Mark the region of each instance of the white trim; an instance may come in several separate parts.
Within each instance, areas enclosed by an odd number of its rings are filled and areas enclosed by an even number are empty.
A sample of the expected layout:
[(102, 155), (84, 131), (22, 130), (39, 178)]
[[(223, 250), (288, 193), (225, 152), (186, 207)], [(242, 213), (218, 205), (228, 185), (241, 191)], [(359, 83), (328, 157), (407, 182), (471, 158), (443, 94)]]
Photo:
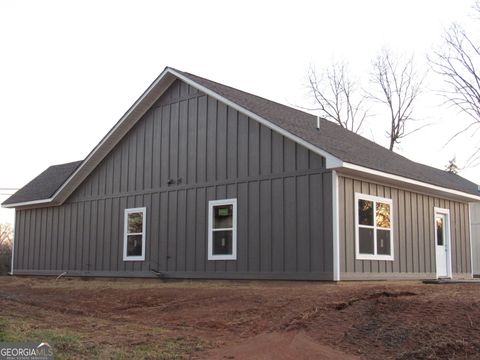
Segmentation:
[[(393, 208), (393, 203), (392, 199), (382, 197), (374, 196), (356, 192), (355, 195), (355, 201), (354, 208), (355, 214), (354, 218), (355, 222), (355, 250), (356, 260), (371, 260), (394, 261), (394, 236), (393, 221), (394, 217)], [(374, 201), (373, 211), (374, 213), (373, 226), (359, 225), (358, 208), (358, 201), (360, 200)], [(374, 243), (374, 254), (362, 254), (359, 250), (359, 228), (366, 228), (373, 229), (374, 237), (373, 239)], [(383, 228), (377, 227), (375, 222), (376, 206), (375, 207), (376, 202), (386, 203), (390, 205), (390, 228)], [(390, 255), (377, 255), (377, 229), (384, 230), (390, 230)]]
[[(229, 199), (213, 200), (209, 201), (208, 206), (208, 260), (237, 260), (237, 198)], [(232, 231), (232, 254), (226, 255), (213, 255), (213, 231), (221, 231), (226, 230)], [(220, 229), (213, 229), (213, 207), (219, 205), (232, 205), (232, 228)]]
[(15, 203), (10, 204), (2, 205), (3, 208), (13, 208), (23, 206), (37, 205), (38, 204), (48, 203), (54, 200), (52, 196), (51, 198), (39, 200), (29, 201), (25, 202)]
[(395, 175), (380, 171), (349, 163), (345, 162), (342, 164), (342, 168), (354, 170), (361, 172), (393, 180), (434, 190), (466, 198), (475, 200), (480, 201), (480, 196), (478, 196), (460, 191), (447, 188), (408, 178), (401, 176)]
[(333, 226), (332, 230), (333, 234), (333, 281), (340, 281), (340, 255), (339, 222), (339, 196), (338, 175), (334, 169), (332, 172), (332, 214)]
[(471, 269), (471, 273), (472, 277), (474, 276), (473, 261), (473, 246), (472, 239), (473, 241), (472, 232), (472, 223), (471, 212), (471, 208), (473, 205), (474, 204), (470, 203), (468, 205), (469, 224), (469, 232), (470, 250), (470, 255)]
[(320, 155), (326, 159), (326, 168), (333, 168), (342, 167), (343, 161), (329, 153), (310, 143), (275, 124), (263, 118), (256, 114), (233, 102), (220, 95), (204, 86), (203, 86), (172, 69), (169, 69), (170, 73), (174, 75), (191, 86), (193, 86), (202, 92), (222, 102), (228, 106), (238, 111), (255, 120), (265, 126), (279, 133), (289, 139), (305, 147), (315, 153)]
[(447, 239), (445, 239), (445, 243), (447, 247), (447, 253), (448, 251), (447, 260), (447, 278), (452, 278), (452, 264), (451, 253), (452, 255), (451, 246), (451, 223), (450, 210), (444, 208), (434, 207), (434, 216), (433, 220), (434, 234), (435, 247), (436, 271), (436, 278), (439, 278), (438, 274), (438, 270), (437, 263), (438, 265), (437, 250), (437, 236), (436, 221), (436, 217), (437, 213), (440, 214), (446, 215), (447, 219), (446, 224), (445, 234), (447, 234)]
[[(123, 261), (145, 261), (145, 253), (146, 223), (147, 219), (146, 218), (146, 207), (142, 207), (138, 208), (128, 208), (124, 210), (124, 232)], [(132, 213), (142, 213), (142, 256), (127, 256), (127, 235), (140, 235), (140, 233), (134, 233), (128, 234), (128, 215)]]
[(468, 206), (468, 229), (470, 236), (470, 270), (472, 270), (472, 278), (473, 276), (473, 253), (472, 234), (472, 203), (469, 203)]

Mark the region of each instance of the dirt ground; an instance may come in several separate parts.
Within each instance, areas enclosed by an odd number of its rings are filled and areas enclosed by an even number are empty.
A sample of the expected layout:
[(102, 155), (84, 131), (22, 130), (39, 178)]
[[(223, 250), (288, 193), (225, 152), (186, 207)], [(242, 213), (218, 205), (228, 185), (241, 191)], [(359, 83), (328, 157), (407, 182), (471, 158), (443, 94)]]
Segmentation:
[(250, 281), (185, 281), (167, 282), (159, 280), (132, 279), (128, 280), (63, 278), (57, 281), (53, 278), (0, 277), (0, 341), (46, 341), (53, 344), (57, 358), (178, 359), (474, 359), (480, 358), (480, 284), (425, 285), (419, 282), (369, 282), (341, 283)]

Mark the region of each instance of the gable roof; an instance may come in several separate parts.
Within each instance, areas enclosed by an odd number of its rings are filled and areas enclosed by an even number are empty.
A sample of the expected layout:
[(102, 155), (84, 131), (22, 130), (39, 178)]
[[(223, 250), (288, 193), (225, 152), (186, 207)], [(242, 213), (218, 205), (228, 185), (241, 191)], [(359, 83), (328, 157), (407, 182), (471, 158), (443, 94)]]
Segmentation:
[(16, 204), (42, 200), (51, 198), (59, 188), (78, 167), (83, 161), (76, 161), (68, 163), (51, 166), (49, 167), (23, 187), (16, 192), (5, 201), (2, 205)]
[(329, 121), (320, 118), (320, 131), (316, 128), (317, 117), (307, 113), (266, 99), (192, 74), (167, 67), (122, 117), (86, 158), (83, 162), (76, 162), (70, 173), (59, 171), (50, 188), (39, 191), (35, 181), (42, 185), (43, 174), (53, 167), (48, 169), (4, 202), (2, 206), (11, 207), (50, 203), (55, 205), (63, 203), (68, 197), (94, 169), (176, 79), (184, 81), (192, 86), (241, 112), (326, 158), (327, 168), (370, 175), (376, 177), (389, 179), (398, 184), (408, 184), (422, 188), (430, 188), (437, 192), (449, 194), (464, 199), (480, 200), (477, 185), (457, 175), (412, 161)]

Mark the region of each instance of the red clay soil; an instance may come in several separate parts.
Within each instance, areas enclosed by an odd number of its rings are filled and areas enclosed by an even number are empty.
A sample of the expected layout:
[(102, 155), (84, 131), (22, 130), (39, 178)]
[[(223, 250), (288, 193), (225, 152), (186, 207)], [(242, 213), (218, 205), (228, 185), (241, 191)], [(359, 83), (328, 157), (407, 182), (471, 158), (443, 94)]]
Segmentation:
[[(92, 353), (101, 358), (102, 349), (115, 347), (122, 348), (127, 357), (142, 357), (136, 350), (160, 344), (167, 337), (202, 345), (172, 349), (177, 354), (153, 356), (150, 352), (146, 358), (241, 359), (480, 359), (480, 284), (425, 285), (418, 282), (323, 283), (313, 282), (253, 282), (203, 281), (163, 282), (159, 280), (98, 280), (30, 278), (9, 278), (0, 278), (0, 315), (5, 327), (21, 318), (24, 323), (34, 323), (43, 330), (77, 332), (87, 347), (83, 347), (71, 358), (90, 358)], [(67, 358), (72, 355), (66, 349), (64, 354)]]

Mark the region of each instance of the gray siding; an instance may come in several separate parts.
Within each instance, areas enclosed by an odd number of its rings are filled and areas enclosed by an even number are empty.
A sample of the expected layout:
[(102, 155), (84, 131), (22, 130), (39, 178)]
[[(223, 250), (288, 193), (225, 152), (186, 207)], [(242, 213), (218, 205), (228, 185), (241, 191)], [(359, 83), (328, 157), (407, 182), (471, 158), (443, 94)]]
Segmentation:
[[(326, 171), (324, 159), (222, 103), (177, 80), (61, 207), (18, 210), (15, 261), (15, 273), (58, 273), (64, 271), (80, 274), (148, 276), (152, 268), (173, 277), (275, 278), (332, 279), (332, 262), (331, 173)], [(236, 261), (207, 261), (207, 201), (222, 198), (238, 198), (238, 253)], [(146, 262), (123, 262), (123, 230), (124, 208), (147, 206)]]
[(475, 275), (480, 275), (480, 203), (470, 204), (471, 214), (471, 225), (472, 237), (471, 235), (472, 243), (472, 251), (473, 273)]
[[(340, 176), (339, 181), (340, 259), (341, 279), (408, 278), (427, 278), (436, 276), (434, 229), (434, 207), (446, 208), (450, 210), (452, 253), (452, 269), (454, 277), (471, 277), (468, 204), (410, 191), (367, 181)], [(391, 198), (393, 203), (394, 261), (362, 260), (355, 260), (355, 247), (354, 198), (356, 192), (376, 196)]]

